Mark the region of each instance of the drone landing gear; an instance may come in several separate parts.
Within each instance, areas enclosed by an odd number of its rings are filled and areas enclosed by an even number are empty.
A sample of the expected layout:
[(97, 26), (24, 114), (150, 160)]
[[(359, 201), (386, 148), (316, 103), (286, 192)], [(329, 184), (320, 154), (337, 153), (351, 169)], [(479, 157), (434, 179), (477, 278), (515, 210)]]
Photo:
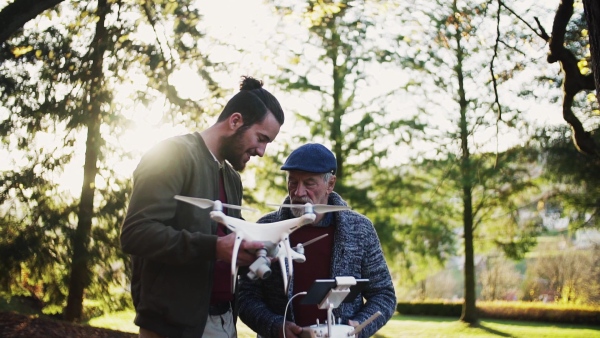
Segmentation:
[(369, 280), (363, 279), (356, 280), (354, 277), (336, 277), (335, 280), (316, 280), (307, 294), (301, 303), (306, 304), (318, 304), (319, 309), (327, 309), (327, 320), (324, 324), (320, 324), (318, 320), (316, 324), (307, 327), (303, 327), (303, 331), (300, 336), (303, 338), (315, 338), (354, 337), (361, 332), (364, 327), (382, 314), (378, 311), (357, 327), (341, 324), (339, 317), (337, 325), (332, 310), (337, 307), (343, 302), (351, 302), (366, 285)]

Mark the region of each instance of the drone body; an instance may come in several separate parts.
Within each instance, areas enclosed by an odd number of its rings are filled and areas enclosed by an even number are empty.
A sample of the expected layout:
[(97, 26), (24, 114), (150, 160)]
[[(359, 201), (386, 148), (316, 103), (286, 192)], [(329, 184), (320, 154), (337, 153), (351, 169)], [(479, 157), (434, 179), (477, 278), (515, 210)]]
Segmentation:
[[(262, 242), (265, 246), (264, 252), (257, 251), (258, 260), (270, 264), (270, 262), (266, 257), (278, 258), (280, 264), (284, 281), (284, 292), (288, 292), (288, 281), (293, 274), (293, 261), (303, 262), (307, 259), (303, 254), (303, 247), (300, 243), (294, 250), (290, 245), (289, 235), (302, 226), (313, 222), (316, 217), (315, 212), (326, 212), (346, 210), (351, 208), (343, 206), (313, 205), (309, 203), (302, 205), (287, 204), (275, 206), (294, 208), (304, 208), (305, 212), (301, 217), (284, 220), (279, 222), (258, 224), (225, 215), (222, 211), (224, 206), (230, 208), (254, 210), (235, 205), (224, 204), (218, 201), (176, 195), (175, 199), (195, 205), (201, 208), (214, 207), (210, 214), (213, 220), (224, 225), (236, 234), (231, 263), (231, 273), (233, 278), (232, 293), (235, 292), (236, 277), (238, 268), (236, 264), (239, 247), (243, 240), (256, 241)], [(254, 263), (250, 267), (253, 277), (267, 278), (268, 274), (261, 270), (261, 263), (254, 267)], [(288, 272), (286, 275), (285, 264), (287, 260)]]
[[(231, 263), (231, 272), (233, 277), (233, 282), (232, 293), (235, 289), (235, 278), (238, 268), (236, 264), (237, 254), (242, 240), (258, 241), (263, 242), (267, 251), (267, 256), (272, 257), (278, 257), (282, 269), (282, 273), (284, 281), (284, 287), (287, 293), (288, 282), (289, 278), (293, 275), (293, 253), (289, 240), (289, 235), (301, 226), (312, 223), (315, 218), (315, 214), (311, 213), (305, 214), (298, 218), (291, 219), (267, 224), (260, 224), (252, 223), (236, 218), (224, 215), (222, 211), (211, 211), (210, 215), (212, 219), (227, 226), (232, 231), (236, 233), (236, 237), (233, 250), (233, 255)], [(285, 254), (289, 269), (286, 276), (285, 263), (281, 254)], [(304, 255), (298, 257), (298, 252), (294, 255), (300, 259), (305, 260)]]

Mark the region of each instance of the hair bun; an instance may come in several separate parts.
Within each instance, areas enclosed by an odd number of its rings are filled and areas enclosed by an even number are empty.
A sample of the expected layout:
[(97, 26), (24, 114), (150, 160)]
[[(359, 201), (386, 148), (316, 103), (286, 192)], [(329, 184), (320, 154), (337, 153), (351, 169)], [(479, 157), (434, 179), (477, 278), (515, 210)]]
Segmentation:
[(240, 84), (240, 90), (251, 90), (258, 89), (262, 88), (263, 84), (263, 82), (252, 77), (248, 76), (242, 76), (242, 80)]

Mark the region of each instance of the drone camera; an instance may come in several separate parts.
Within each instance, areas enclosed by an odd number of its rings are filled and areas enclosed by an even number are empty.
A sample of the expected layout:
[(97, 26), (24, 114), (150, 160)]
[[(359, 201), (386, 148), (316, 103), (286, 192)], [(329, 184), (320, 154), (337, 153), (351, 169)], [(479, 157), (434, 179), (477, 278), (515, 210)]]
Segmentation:
[(268, 278), (271, 274), (270, 266), (271, 262), (267, 257), (267, 250), (263, 248), (256, 251), (257, 258), (249, 267), (250, 271), (246, 274), (251, 280), (255, 280), (259, 278), (262, 279)]

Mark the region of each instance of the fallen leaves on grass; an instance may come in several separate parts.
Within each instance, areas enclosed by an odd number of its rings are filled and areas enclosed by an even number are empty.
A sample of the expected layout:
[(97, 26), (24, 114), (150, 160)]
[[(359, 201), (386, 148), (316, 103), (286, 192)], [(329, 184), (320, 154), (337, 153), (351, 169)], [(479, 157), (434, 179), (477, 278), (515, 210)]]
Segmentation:
[(82, 337), (91, 338), (132, 338), (137, 337), (137, 334), (123, 332), (107, 329), (93, 327), (79, 324), (75, 324), (64, 321), (55, 320), (33, 316), (24, 315), (11, 312), (0, 312), (0, 337), (7, 338), (36, 338), (40, 337), (49, 338), (78, 338)]

